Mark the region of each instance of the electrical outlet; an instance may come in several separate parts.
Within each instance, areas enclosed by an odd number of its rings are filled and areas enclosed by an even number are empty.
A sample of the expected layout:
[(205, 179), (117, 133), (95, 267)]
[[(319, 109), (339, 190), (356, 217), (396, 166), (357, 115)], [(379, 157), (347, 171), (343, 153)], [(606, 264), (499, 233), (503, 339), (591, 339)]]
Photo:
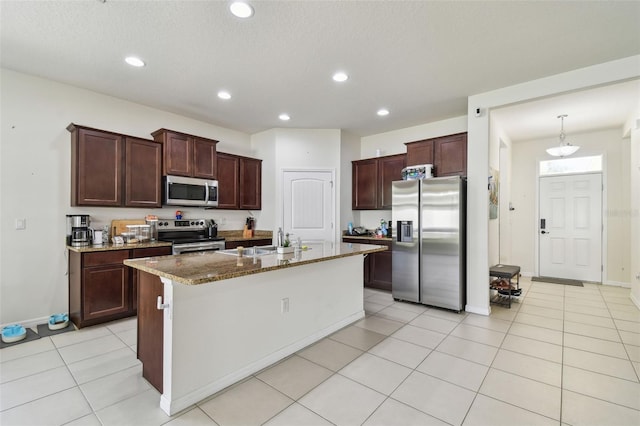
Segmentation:
[(289, 298), (283, 298), (281, 301), (281, 313), (285, 313), (289, 312)]
[(26, 228), (26, 219), (22, 218), (23, 219), (16, 219), (15, 222), (15, 229), (18, 230), (25, 230)]

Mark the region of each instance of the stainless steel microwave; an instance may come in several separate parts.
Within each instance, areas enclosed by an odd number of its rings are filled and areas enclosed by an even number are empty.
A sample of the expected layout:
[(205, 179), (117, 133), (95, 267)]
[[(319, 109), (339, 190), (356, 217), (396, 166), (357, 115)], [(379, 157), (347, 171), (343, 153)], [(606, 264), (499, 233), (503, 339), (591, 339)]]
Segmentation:
[(169, 175), (163, 178), (163, 205), (213, 207), (218, 206), (218, 180), (203, 179)]

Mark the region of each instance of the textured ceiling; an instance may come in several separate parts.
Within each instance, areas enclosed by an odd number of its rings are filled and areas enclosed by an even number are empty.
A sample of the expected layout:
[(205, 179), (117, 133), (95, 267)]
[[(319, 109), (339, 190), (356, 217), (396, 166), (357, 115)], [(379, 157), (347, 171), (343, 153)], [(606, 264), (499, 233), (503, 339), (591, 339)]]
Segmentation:
[[(310, 128), (340, 128), (363, 136), (466, 114), (467, 96), (640, 53), (640, 2), (578, 1), (565, 2), (361, 1), (252, 1), (256, 14), (248, 20), (237, 19), (228, 12), (226, 1), (1, 1), (0, 6), (0, 58), (2, 67), (74, 85), (237, 130), (252, 133), (275, 127)], [(148, 65), (141, 69), (131, 68), (122, 61), (129, 54), (139, 55)], [(331, 75), (339, 69), (348, 72), (351, 78), (341, 85), (331, 81)], [(216, 98), (219, 89), (227, 89), (234, 97), (226, 102)], [(374, 114), (381, 106), (390, 109), (390, 115), (382, 118)], [(276, 118), (282, 111), (290, 114), (291, 120), (285, 124)]]

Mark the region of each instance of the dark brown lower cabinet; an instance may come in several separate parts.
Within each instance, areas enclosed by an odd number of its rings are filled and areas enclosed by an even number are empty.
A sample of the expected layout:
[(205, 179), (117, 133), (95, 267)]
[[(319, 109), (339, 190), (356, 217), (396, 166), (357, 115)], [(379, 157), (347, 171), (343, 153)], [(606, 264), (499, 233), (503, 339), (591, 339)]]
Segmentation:
[(369, 244), (378, 245), (384, 245), (388, 247), (387, 251), (381, 252), (371, 253), (366, 256), (364, 260), (364, 286), (387, 291), (392, 291), (392, 243), (387, 240), (383, 240), (372, 238), (368, 239), (344, 237), (342, 242), (347, 243)]
[(81, 253), (69, 251), (69, 315), (72, 322), (79, 328), (90, 326), (135, 315), (137, 311), (137, 278), (131, 269), (123, 264), (123, 259), (167, 255), (171, 254), (171, 246), (163, 247), (90, 252)]
[[(163, 285), (159, 277), (142, 271), (137, 270), (133, 272), (137, 276), (139, 302), (137, 344), (137, 356), (143, 365), (143, 370), (142, 375), (150, 383), (161, 393), (163, 392), (163, 315), (164, 311), (157, 309), (157, 298), (164, 295)], [(143, 328), (146, 332), (144, 334), (140, 332)]]
[(227, 241), (225, 243), (225, 249), (231, 249), (239, 247), (239, 246), (246, 247), (263, 246), (272, 244), (272, 239), (268, 238), (269, 239), (255, 239), (249, 240)]
[(384, 252), (373, 253), (369, 255), (371, 257), (370, 262), (370, 275), (368, 285), (370, 287), (390, 291), (392, 290), (392, 254), (389, 247), (388, 251)]

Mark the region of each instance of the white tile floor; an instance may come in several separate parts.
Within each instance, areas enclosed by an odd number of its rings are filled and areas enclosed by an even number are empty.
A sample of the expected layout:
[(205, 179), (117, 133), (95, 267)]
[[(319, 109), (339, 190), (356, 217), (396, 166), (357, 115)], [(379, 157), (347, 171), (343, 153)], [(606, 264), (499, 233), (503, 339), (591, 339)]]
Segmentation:
[(0, 350), (0, 425), (13, 425), (268, 425), (272, 426), (331, 425), (640, 425), (640, 311), (630, 302), (628, 289), (591, 285), (575, 287), (529, 281), (522, 278), (523, 295), (510, 309), (494, 306), (491, 317), (451, 312), (396, 302), (386, 293), (365, 289), (366, 318), (235, 385), (170, 418), (159, 409), (159, 393), (141, 378), (141, 367), (135, 356), (135, 318), (41, 339)]

